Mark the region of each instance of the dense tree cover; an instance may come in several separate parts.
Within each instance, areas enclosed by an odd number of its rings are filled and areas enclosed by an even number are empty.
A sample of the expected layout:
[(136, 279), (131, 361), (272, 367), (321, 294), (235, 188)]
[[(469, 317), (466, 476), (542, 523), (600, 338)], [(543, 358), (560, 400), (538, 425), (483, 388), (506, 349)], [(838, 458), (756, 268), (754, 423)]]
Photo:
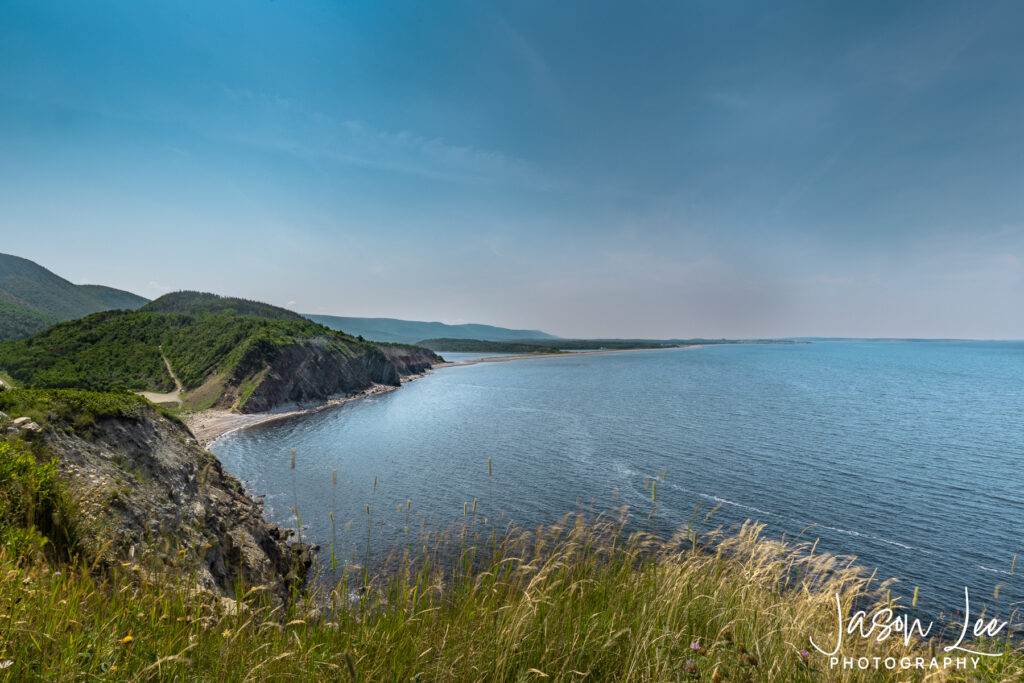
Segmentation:
[(256, 301), (231, 297), (223, 297), (215, 294), (192, 291), (180, 291), (165, 295), (147, 304), (141, 310), (154, 313), (174, 313), (196, 315), (214, 314), (218, 315), (251, 316), (281, 320), (306, 320), (301, 315), (289, 310)]
[(103, 391), (122, 389), (168, 391), (175, 387), (160, 355), (159, 340), (166, 323), (151, 315), (115, 311), (94, 314), (78, 320), (58, 324), (29, 339), (0, 343), (0, 368), (16, 379), (30, 386), (42, 388), (57, 388), (74, 387)]
[(27, 386), (41, 388), (80, 388), (93, 390), (172, 391), (175, 386), (164, 361), (165, 356), (187, 391), (194, 389), (215, 373), (246, 375), (257, 371), (273, 359), (279, 348), (302, 340), (321, 338), (326, 348), (335, 348), (349, 354), (381, 354), (380, 350), (371, 343), (357, 340), (304, 319), (280, 320), (249, 316), (207, 314), (197, 315), (163, 314), (144, 311), (111, 311), (56, 325), (29, 339), (0, 343), (0, 369)]
[(45, 329), (56, 322), (56, 318), (37, 312), (0, 302), (0, 339), (19, 339), (27, 337)]

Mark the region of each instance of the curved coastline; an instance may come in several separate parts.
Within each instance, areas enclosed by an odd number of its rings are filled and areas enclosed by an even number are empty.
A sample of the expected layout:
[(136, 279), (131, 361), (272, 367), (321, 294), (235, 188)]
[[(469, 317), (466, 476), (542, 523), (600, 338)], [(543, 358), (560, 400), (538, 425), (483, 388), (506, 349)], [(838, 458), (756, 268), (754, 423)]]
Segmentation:
[[(344, 403), (395, 390), (401, 386), (378, 385), (349, 396), (332, 399), (312, 407), (282, 412), (266, 412), (247, 414), (234, 413), (226, 410), (209, 409), (185, 415), (182, 418), (201, 446), (206, 450), (219, 439), (240, 430), (265, 423), (315, 413)], [(705, 345), (696, 344), (662, 349), (617, 349), (586, 351), (570, 353), (494, 356), (437, 364), (425, 373), (403, 377), (402, 384), (424, 377), (432, 371), (438, 369), (528, 359), (553, 358), (626, 353), (700, 348)]]

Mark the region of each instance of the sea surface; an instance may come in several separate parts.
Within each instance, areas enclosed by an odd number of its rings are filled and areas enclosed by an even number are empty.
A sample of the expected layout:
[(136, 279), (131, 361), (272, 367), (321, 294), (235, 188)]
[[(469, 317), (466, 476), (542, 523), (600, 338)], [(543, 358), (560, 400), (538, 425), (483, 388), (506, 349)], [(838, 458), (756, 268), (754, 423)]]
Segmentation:
[[(253, 494), (265, 494), (265, 512), (274, 522), (295, 527), (292, 508), (297, 504), (306, 537), (327, 548), (333, 538), (329, 512), (335, 513), (338, 557), (351, 561), (367, 547), (367, 504), (372, 506), (371, 544), (378, 551), (403, 542), (407, 515), (442, 525), (458, 523), (476, 498), (478, 515), (513, 520), (523, 527), (552, 522), (579, 508), (602, 510), (627, 504), (643, 525), (652, 508), (649, 480), (658, 477), (656, 522), (662, 530), (685, 526), (699, 503), (698, 528), (735, 527), (750, 519), (765, 523), (768, 536), (819, 540), (818, 551), (857, 556), (858, 563), (901, 581), (893, 592), (907, 597), (919, 585), (921, 613), (939, 615), (963, 610), (964, 586), (970, 587), (973, 611), (983, 603), (1000, 612), (1024, 599), (1024, 582), (1010, 574), (1011, 561), (1024, 550), (1024, 342), (818, 342), (809, 344), (724, 346), (517, 360), (440, 369), (397, 390), (298, 418), (258, 426), (217, 440), (210, 448)], [(296, 449), (296, 470), (290, 470), (290, 449)], [(720, 505), (706, 522), (703, 514)]]

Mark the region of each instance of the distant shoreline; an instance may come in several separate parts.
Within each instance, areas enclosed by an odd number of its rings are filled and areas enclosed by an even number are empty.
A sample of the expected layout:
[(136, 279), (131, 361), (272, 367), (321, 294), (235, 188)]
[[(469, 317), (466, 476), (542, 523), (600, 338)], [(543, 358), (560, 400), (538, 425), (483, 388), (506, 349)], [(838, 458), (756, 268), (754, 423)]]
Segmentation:
[(645, 351), (660, 351), (678, 349), (693, 349), (708, 346), (704, 344), (687, 345), (653, 348), (621, 349), (609, 349), (589, 351), (568, 351), (560, 353), (530, 354), (515, 354), (499, 356), (490, 356), (474, 359), (459, 361), (446, 362), (434, 366), (435, 369), (440, 368), (473, 365), (481, 363), (492, 363), (526, 359), (547, 358), (560, 358), (580, 356), (625, 353)]
[[(275, 413), (268, 412), (245, 414), (235, 413), (225, 410), (209, 409), (185, 415), (182, 418), (201, 446), (207, 449), (217, 440), (232, 433), (258, 425), (303, 415), (312, 414), (348, 402), (399, 389), (400, 386), (376, 385), (368, 389), (345, 397), (332, 399), (309, 408)], [(462, 361), (447, 362), (434, 365), (431, 370), (453, 367), (536, 358), (560, 358), (577, 356), (699, 348), (705, 345), (686, 345), (653, 349), (625, 349), (601, 350), (552, 354), (526, 354), (502, 356), (492, 356)], [(407, 377), (402, 380), (403, 384), (426, 376), (429, 372)]]

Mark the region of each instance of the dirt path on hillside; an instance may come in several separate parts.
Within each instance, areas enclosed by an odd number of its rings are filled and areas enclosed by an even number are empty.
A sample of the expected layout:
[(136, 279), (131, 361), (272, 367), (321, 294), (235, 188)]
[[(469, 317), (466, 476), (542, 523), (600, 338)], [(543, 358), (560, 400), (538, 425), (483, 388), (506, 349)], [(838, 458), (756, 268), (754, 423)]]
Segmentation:
[(183, 386), (177, 376), (174, 372), (168, 360), (164, 354), (163, 355), (162, 344), (159, 348), (161, 355), (169, 374), (175, 383), (176, 387), (175, 391), (165, 393), (149, 392), (136, 392), (153, 403), (176, 403), (180, 406), (182, 402), (181, 395), (184, 391)]

